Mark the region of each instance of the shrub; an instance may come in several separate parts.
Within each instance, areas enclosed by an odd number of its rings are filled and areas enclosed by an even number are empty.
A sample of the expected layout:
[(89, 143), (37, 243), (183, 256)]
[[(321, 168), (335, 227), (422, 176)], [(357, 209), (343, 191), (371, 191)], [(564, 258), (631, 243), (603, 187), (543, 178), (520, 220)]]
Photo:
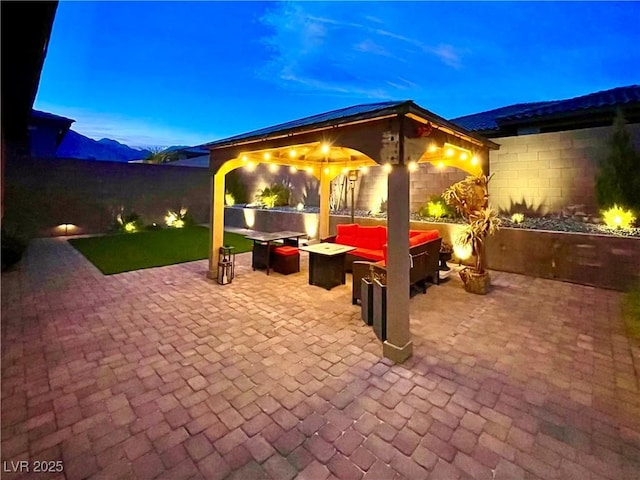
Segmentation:
[(168, 227), (173, 228), (182, 228), (192, 226), (196, 223), (192, 215), (189, 213), (187, 208), (183, 207), (179, 210), (175, 211), (169, 210), (165, 218), (165, 223)]
[(619, 109), (614, 122), (613, 134), (609, 140), (609, 154), (600, 161), (598, 174), (596, 176), (596, 193), (598, 204), (604, 209), (619, 205), (640, 212), (640, 167), (640, 155), (635, 151), (631, 139), (631, 135), (625, 125), (625, 118)]
[(132, 233), (140, 230), (145, 226), (140, 216), (134, 211), (125, 214), (123, 208), (116, 216), (111, 229), (113, 231), (124, 233)]
[(513, 215), (512, 213), (511, 219), (514, 224), (519, 224), (523, 223), (525, 218), (524, 214), (520, 213), (514, 213)]
[(225, 181), (226, 190), (229, 194), (233, 196), (234, 203), (243, 204), (247, 203), (248, 199), (246, 186), (242, 179), (241, 174), (238, 170), (234, 170), (226, 174)]
[(628, 229), (632, 227), (635, 221), (635, 217), (630, 210), (626, 210), (616, 205), (601, 212), (606, 225), (611, 228), (617, 228)]
[(422, 217), (430, 217), (438, 219), (445, 217), (452, 217), (454, 212), (451, 207), (449, 207), (441, 196), (436, 195), (431, 197), (430, 201), (419, 210), (418, 214)]
[(288, 205), (290, 196), (290, 189), (284, 185), (278, 184), (274, 184), (270, 187), (266, 187), (256, 195), (256, 200), (267, 208), (272, 208), (276, 206), (283, 206)]

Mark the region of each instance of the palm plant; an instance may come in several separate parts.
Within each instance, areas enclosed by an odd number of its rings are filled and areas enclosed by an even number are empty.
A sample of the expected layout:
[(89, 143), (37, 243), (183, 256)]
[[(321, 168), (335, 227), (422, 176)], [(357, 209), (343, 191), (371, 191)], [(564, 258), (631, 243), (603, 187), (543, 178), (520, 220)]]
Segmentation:
[(484, 244), (486, 237), (498, 230), (500, 223), (497, 211), (490, 207), (488, 201), (488, 183), (491, 177), (484, 175), (477, 176), (469, 176), (464, 180), (453, 185), (443, 193), (443, 197), (446, 203), (454, 208), (465, 220), (468, 224), (458, 233), (457, 242), (462, 245), (470, 245), (475, 259), (475, 274), (485, 274), (485, 265)]

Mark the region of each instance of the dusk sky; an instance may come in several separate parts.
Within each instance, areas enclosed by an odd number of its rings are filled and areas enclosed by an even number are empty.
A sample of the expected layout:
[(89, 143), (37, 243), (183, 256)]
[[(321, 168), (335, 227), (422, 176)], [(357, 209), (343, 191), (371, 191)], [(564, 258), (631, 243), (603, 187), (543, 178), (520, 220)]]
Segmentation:
[(357, 104), (408, 99), (447, 119), (521, 102), (562, 99), (640, 82), (640, 2), (537, 3), (391, 2), (68, 2), (60, 1), (34, 108), (76, 119), (73, 129), (94, 139), (109, 137), (132, 146), (194, 145), (318, 113)]

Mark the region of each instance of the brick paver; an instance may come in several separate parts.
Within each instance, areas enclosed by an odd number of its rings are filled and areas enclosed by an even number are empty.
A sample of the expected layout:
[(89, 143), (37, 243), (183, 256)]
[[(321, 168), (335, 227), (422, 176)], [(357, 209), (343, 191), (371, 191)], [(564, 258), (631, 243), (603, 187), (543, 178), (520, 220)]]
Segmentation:
[(61, 238), (34, 240), (18, 269), (2, 274), (2, 438), (3, 478), (21, 478), (20, 474), (5, 471), (20, 460), (60, 460), (65, 464), (62, 475), (41, 478), (298, 478), (302, 479), (575, 478), (634, 479), (640, 470), (640, 397), (637, 360), (640, 349), (626, 337), (619, 315), (620, 293), (496, 272), (491, 293), (483, 298), (465, 293), (456, 277), (411, 298), (414, 356), (401, 366), (381, 358), (381, 348), (372, 331), (361, 323), (359, 308), (351, 305), (349, 283), (329, 291), (307, 285), (307, 259), (303, 255), (301, 273), (287, 276), (251, 271), (249, 254), (237, 256), (237, 276), (231, 285), (221, 286), (205, 279), (206, 261), (104, 276)]

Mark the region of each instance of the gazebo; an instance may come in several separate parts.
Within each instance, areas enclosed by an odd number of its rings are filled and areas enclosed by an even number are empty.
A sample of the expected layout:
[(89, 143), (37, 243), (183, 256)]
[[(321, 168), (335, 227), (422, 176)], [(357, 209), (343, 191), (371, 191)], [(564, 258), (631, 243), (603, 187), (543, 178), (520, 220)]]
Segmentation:
[(213, 176), (212, 189), (211, 232), (208, 278), (216, 278), (219, 249), (223, 244), (224, 217), (225, 175), (236, 168), (264, 163), (291, 167), (298, 170), (304, 170), (320, 179), (319, 237), (329, 236), (329, 201), (331, 181), (342, 173), (367, 167), (381, 166), (388, 174), (387, 228), (388, 234), (387, 287), (388, 297), (394, 300), (387, 303), (387, 339), (383, 345), (383, 355), (397, 362), (405, 361), (411, 354), (409, 279), (410, 260), (409, 247), (409, 204), (410, 174), (420, 163), (431, 162), (443, 166), (453, 166), (472, 174), (489, 173), (489, 150), (499, 148), (497, 144), (465, 130), (419, 106), (410, 100), (359, 105), (320, 114), (227, 138), (203, 145), (210, 151), (210, 170)]

